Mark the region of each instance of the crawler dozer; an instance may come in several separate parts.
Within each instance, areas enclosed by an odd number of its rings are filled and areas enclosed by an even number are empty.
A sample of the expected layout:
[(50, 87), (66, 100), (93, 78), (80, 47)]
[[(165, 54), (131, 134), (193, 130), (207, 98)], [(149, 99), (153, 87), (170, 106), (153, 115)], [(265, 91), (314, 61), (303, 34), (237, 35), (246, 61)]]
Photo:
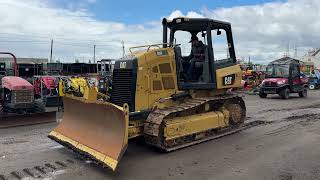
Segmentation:
[[(143, 136), (147, 144), (167, 152), (182, 148), (239, 131), (243, 126), (246, 115), (246, 108), (243, 99), (231, 90), (241, 87), (242, 72), (239, 65), (237, 65), (232, 34), (231, 23), (203, 18), (181, 18), (171, 20), (163, 19), (163, 44), (141, 46), (129, 49), (131, 53), (124, 58), (115, 61), (112, 78), (112, 93), (109, 102), (97, 101), (94, 96), (78, 97), (67, 94), (64, 98), (65, 113), (62, 122), (49, 134), (50, 138), (99, 164), (115, 170), (128, 145), (128, 140), (136, 137)], [(186, 37), (177, 35), (178, 32), (185, 32), (195, 39), (196, 36), (204, 39), (202, 54), (198, 54), (194, 51), (187, 57), (181, 53), (181, 46), (175, 42)], [(218, 54), (214, 53), (213, 41), (215, 36), (226, 36), (227, 57), (218, 60)], [(146, 50), (134, 51), (135, 48), (145, 48)]]

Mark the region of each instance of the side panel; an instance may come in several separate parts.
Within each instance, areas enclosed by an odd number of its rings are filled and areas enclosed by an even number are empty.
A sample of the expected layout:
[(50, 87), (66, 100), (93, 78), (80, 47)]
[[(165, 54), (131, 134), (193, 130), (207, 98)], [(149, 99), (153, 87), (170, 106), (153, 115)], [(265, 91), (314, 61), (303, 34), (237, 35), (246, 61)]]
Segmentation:
[(174, 52), (172, 48), (161, 48), (159, 49), (154, 49), (150, 50), (143, 55), (138, 58), (138, 71), (137, 75), (136, 96), (136, 111), (148, 109), (152, 108), (155, 103), (161, 98), (165, 98), (169, 97), (177, 91), (177, 86), (176, 67), (174, 55)]
[(218, 69), (216, 71), (216, 75), (217, 89), (236, 88), (240, 88), (241, 86), (242, 73), (241, 69), (239, 65), (235, 65), (229, 67)]
[(228, 123), (229, 113), (225, 113), (218, 111), (213, 111), (215, 112), (210, 112), (188, 116), (182, 117), (177, 117), (173, 119), (167, 123), (164, 129), (164, 136), (166, 140), (173, 139), (192, 134), (206, 131), (210, 129), (221, 128), (228, 126)]

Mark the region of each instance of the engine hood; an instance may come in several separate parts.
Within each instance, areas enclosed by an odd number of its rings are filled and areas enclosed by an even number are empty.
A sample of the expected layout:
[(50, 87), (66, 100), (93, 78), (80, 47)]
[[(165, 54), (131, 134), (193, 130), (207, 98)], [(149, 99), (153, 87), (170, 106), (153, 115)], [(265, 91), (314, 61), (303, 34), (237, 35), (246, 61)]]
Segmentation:
[(283, 84), (288, 83), (288, 79), (286, 78), (267, 78), (263, 80), (265, 81), (263, 82), (271, 82), (275, 83), (279, 82), (283, 82)]
[(26, 80), (22, 78), (14, 76), (6, 76), (1, 79), (2, 83), (2, 88), (6, 88), (10, 90), (33, 90), (33, 86)]

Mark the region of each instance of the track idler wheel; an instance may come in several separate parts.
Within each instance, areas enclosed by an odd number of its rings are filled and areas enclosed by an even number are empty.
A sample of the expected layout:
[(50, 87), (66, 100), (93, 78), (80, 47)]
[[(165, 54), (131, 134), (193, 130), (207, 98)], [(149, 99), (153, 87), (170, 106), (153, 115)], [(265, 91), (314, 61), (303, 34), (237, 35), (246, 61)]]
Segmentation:
[(230, 116), (229, 121), (230, 125), (234, 125), (234, 126), (243, 124), (246, 118), (246, 107), (244, 102), (242, 98), (240, 97), (232, 99), (226, 101), (224, 104), (224, 108), (226, 108), (229, 112)]

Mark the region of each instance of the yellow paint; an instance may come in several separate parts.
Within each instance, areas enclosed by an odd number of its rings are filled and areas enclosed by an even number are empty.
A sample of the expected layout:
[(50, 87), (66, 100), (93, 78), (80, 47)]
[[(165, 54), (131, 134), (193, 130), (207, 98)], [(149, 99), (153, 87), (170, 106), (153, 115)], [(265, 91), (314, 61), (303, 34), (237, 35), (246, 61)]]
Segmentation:
[(64, 89), (65, 85), (63, 80), (61, 79), (59, 79), (59, 88), (58, 86), (59, 90), (59, 96), (61, 97), (65, 96)]
[(75, 148), (83, 152), (85, 152), (91, 155), (96, 159), (104, 163), (114, 171), (116, 168), (118, 164), (118, 161), (95, 150), (71, 139), (57, 132), (53, 131), (48, 135), (51, 136), (52, 136), (64, 142), (66, 142), (70, 144)]
[(143, 135), (143, 129), (144, 123), (144, 119), (140, 120), (131, 121), (129, 122), (128, 137), (129, 139)]
[[(87, 146), (65, 136), (57, 132), (53, 131), (48, 135), (54, 137), (59, 140), (63, 142), (66, 142), (75, 148), (79, 150), (87, 153), (91, 155), (96, 159), (104, 163), (112, 169), (115, 170), (117, 166), (118, 162), (118, 160), (114, 159)], [(82, 97), (75, 97), (70, 95), (66, 95), (67, 97), (65, 98), (70, 98), (78, 100), (84, 103), (88, 103), (103, 104), (110, 105), (115, 107), (122, 111), (124, 113), (125, 129), (123, 133), (124, 133), (123, 145), (122, 149), (126, 147), (128, 143), (129, 115), (129, 109), (128, 104), (124, 104), (122, 108), (113, 104), (107, 102), (99, 101), (92, 99), (86, 99)], [(91, 88), (92, 91), (94, 91), (94, 88)]]
[(71, 82), (71, 86), (76, 90), (80, 90), (81, 93), (84, 94), (85, 88), (89, 87), (88, 86), (88, 83), (86, 79), (81, 77), (75, 77), (73, 78), (69, 78), (70, 82)]
[(175, 118), (167, 123), (165, 128), (164, 131), (164, 135), (167, 140), (173, 139), (184, 136), (202, 132), (207, 130), (225, 127), (228, 126), (228, 115), (225, 109), (223, 112), (217, 111), (199, 114), (183, 117), (179, 117)]
[(93, 102), (97, 101), (97, 96), (98, 92), (96, 88), (94, 87), (86, 86), (85, 88), (84, 86), (83, 98), (91, 102)]
[[(241, 87), (242, 73), (241, 69), (239, 65), (233, 65), (235, 66), (225, 67), (227, 68), (217, 69), (216, 71), (216, 75), (217, 89), (222, 89), (235, 88), (239, 88)], [(234, 84), (230, 85), (223, 85), (223, 77), (229, 75), (233, 75), (231, 74), (235, 74), (235, 79)]]
[(67, 142), (72, 145), (72, 146), (77, 147), (78, 143), (78, 142), (71, 139), (67, 137), (62, 135), (63, 134), (61, 134), (57, 132), (53, 131), (48, 135), (51, 136), (56, 137), (58, 139), (62, 141)]
[[(165, 97), (169, 97), (174, 94), (178, 91), (177, 85), (176, 66), (174, 50), (171, 48), (161, 48), (157, 49), (151, 49), (144, 53), (134, 54), (138, 60), (137, 76), (136, 93), (136, 100), (135, 98), (136, 103), (135, 105), (136, 111), (148, 109), (152, 108), (158, 100)], [(165, 90), (164, 89), (155, 91), (153, 89), (153, 80), (157, 80), (161, 81), (163, 87), (162, 77), (172, 77), (174, 81), (174, 88)], [(152, 67), (161, 65), (165, 63), (169, 63), (171, 68), (171, 73), (161, 74), (159, 70), (157, 73), (152, 72)], [(167, 51), (168, 54), (159, 56), (155, 53), (158, 51)]]
[(70, 95), (66, 95), (66, 98), (69, 98), (74, 99), (80, 101), (84, 103), (88, 103), (103, 104), (108, 106), (112, 106), (122, 111), (123, 111), (124, 115), (125, 127), (124, 138), (125, 136), (123, 143), (125, 145), (127, 145), (128, 141), (129, 118), (129, 107), (127, 103), (124, 104), (123, 107), (118, 106), (114, 104), (108, 102), (93, 100), (95, 99), (90, 100), (82, 97), (77, 97)]
[[(173, 94), (179, 92), (177, 85), (176, 63), (175, 58), (175, 54), (173, 48), (161, 48), (157, 49), (152, 49), (143, 53), (139, 53), (133, 54), (138, 60), (136, 92), (135, 107), (136, 111), (148, 109), (157, 106), (161, 108), (170, 106), (175, 105), (175, 102), (169, 101), (164, 101), (164, 103), (158, 103), (160, 99), (169, 97)], [(216, 75), (217, 89), (213, 91), (206, 91), (208, 96), (214, 96), (211, 94), (218, 94), (214, 91), (219, 91), (219, 94), (225, 94), (225, 89), (234, 88), (240, 88), (241, 86), (242, 73), (241, 69), (239, 65), (232, 66), (216, 70)], [(164, 89), (162, 78), (165, 77), (169, 77), (173, 78), (175, 87), (172, 89)], [(234, 84), (230, 85), (223, 85), (223, 77), (231, 74), (235, 74), (235, 79)], [(171, 67), (171, 73), (161, 73), (160, 71), (159, 64), (169, 63)], [(153, 83), (155, 81), (161, 81), (162, 89), (158, 90), (154, 90)], [(167, 55), (158, 56), (156, 53), (158, 51), (168, 51)], [(157, 72), (152, 71), (154, 67), (159, 69)]]

